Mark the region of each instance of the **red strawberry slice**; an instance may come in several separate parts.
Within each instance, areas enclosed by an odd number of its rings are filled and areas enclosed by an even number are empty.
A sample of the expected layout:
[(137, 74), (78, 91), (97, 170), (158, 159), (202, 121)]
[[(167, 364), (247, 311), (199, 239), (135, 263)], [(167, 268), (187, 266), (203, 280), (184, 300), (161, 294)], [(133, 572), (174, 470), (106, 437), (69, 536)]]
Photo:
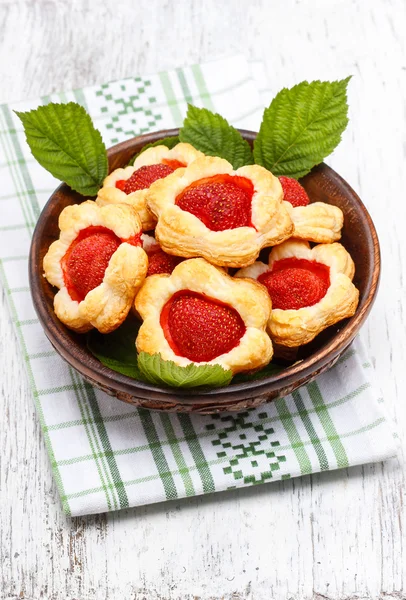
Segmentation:
[(99, 285), (103, 280), (106, 269), (113, 254), (121, 244), (121, 240), (108, 228), (92, 226), (81, 231), (77, 238), (73, 241), (63, 258), (61, 263), (63, 271), (65, 284), (72, 300), (82, 301), (89, 292)]
[(117, 188), (124, 192), (125, 191), (126, 183), (127, 185), (127, 180), (118, 180), (115, 185), (116, 187)]
[(159, 250), (154, 252), (149, 255), (149, 264), (148, 269), (147, 276), (157, 274), (171, 274), (175, 267), (184, 259), (180, 257), (170, 255), (166, 253), (162, 250)]
[(280, 260), (274, 263), (272, 271), (267, 271), (258, 277), (259, 282), (266, 286), (270, 295), (272, 302), (272, 308), (286, 310), (291, 309), (295, 310), (305, 307), (312, 306), (321, 300), (325, 295), (330, 285), (330, 269), (325, 265), (317, 262), (292, 257)]
[(284, 176), (280, 176), (279, 179), (280, 183), (281, 183), (284, 195), (284, 200), (289, 202), (294, 207), (302, 206), (306, 206), (311, 202), (304, 188), (300, 184), (297, 180)]
[(210, 361), (215, 358), (228, 352), (238, 345), (245, 332), (246, 328), (240, 315), (234, 308), (216, 300), (188, 290), (183, 290), (173, 295), (164, 307), (161, 313), (160, 322), (166, 338), (170, 346), (176, 355), (185, 357), (194, 362)]
[(116, 187), (124, 191), (127, 195), (136, 191), (149, 188), (154, 182), (169, 175), (174, 172), (175, 169), (166, 164), (153, 164), (155, 165), (142, 166), (133, 173), (129, 179), (125, 180), (120, 180), (116, 182)]
[(248, 179), (243, 177), (226, 175), (217, 175), (196, 181), (176, 197), (176, 204), (183, 210), (189, 212), (199, 218), (211, 231), (221, 231), (246, 226), (253, 227), (251, 220), (251, 206), (254, 189), (252, 182)]

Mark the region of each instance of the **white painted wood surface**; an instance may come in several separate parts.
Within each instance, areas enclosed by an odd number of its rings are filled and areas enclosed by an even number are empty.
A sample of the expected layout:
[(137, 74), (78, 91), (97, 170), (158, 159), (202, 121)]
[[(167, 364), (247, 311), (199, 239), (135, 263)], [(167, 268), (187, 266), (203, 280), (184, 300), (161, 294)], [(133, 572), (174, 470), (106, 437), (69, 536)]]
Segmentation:
[[(0, 598), (40, 600), (132, 600), (247, 599), (251, 600), (406, 599), (406, 493), (403, 454), (399, 460), (232, 492), (86, 518), (66, 519), (62, 514), (23, 366), (2, 294), (0, 311), (1, 461)], [(379, 298), (363, 334), (376, 365), (388, 410), (398, 423), (399, 435), (406, 437), (405, 233), (406, 229), (406, 0), (222, 0), (137, 0), (26, 0), (0, 0), (0, 102), (8, 102), (139, 73), (145, 73), (240, 52), (265, 61), (273, 91), (306, 78), (337, 78), (353, 73), (350, 93), (351, 123), (341, 145), (329, 162), (354, 186), (369, 207), (381, 237), (384, 270)]]

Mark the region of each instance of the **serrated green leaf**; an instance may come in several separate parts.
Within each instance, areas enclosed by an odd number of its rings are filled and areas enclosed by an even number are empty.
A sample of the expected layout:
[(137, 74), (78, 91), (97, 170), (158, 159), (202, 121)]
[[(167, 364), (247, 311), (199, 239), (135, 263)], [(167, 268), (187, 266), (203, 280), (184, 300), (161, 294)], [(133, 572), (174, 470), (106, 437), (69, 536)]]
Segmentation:
[(164, 384), (173, 387), (187, 388), (203, 386), (218, 387), (224, 386), (230, 383), (232, 376), (232, 372), (225, 370), (219, 365), (199, 365), (191, 364), (185, 367), (180, 367), (171, 361), (166, 361), (161, 358), (160, 354), (151, 355), (141, 351), (138, 357), (138, 366), (143, 377), (151, 383), (158, 385)]
[(265, 167), (275, 175), (283, 175), (295, 178), (302, 177), (333, 151), (340, 141), (348, 122), (347, 87), (350, 77), (340, 81), (330, 82), (314, 81), (310, 83), (302, 82), (290, 89), (285, 88), (279, 92), (264, 113), (259, 132), (254, 144), (254, 158), (256, 163)]
[(116, 330), (109, 334), (102, 334), (95, 330), (90, 331), (87, 335), (87, 346), (90, 351), (101, 363), (115, 371), (136, 379), (143, 380), (142, 376), (138, 368), (135, 342), (141, 323), (130, 315), (124, 323)]
[(232, 383), (243, 383), (260, 379), (274, 375), (284, 370), (285, 367), (282, 367), (273, 363), (269, 363), (268, 365), (258, 371), (251, 373), (240, 373), (233, 377)]
[(28, 144), (35, 159), (56, 178), (67, 183), (74, 190), (83, 195), (91, 196), (96, 195), (108, 173), (108, 163), (106, 149), (99, 131), (94, 126), (90, 117), (82, 106), (73, 102), (65, 104), (52, 103), (27, 112), (15, 112), (23, 124)]
[(161, 145), (165, 145), (169, 149), (171, 149), (178, 144), (180, 140), (178, 136), (170, 136), (163, 138), (154, 142), (147, 144), (129, 161), (128, 165), (133, 165), (136, 158), (146, 150), (149, 148), (154, 147)]
[(179, 135), (181, 141), (189, 143), (197, 149), (210, 156), (218, 156), (224, 158), (233, 165), (234, 169), (253, 163), (253, 156), (250, 146), (247, 141), (243, 139), (240, 133), (226, 121), (223, 117), (204, 108), (199, 108), (189, 104), (188, 111)]
[(97, 357), (103, 365), (113, 370), (133, 379), (144, 381), (142, 376), (137, 365), (131, 365), (103, 357)]

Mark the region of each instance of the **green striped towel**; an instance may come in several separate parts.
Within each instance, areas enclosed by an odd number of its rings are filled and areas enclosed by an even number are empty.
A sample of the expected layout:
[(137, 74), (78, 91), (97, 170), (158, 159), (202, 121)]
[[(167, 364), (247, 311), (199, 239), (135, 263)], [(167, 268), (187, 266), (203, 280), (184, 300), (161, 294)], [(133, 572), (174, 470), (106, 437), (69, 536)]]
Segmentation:
[(55, 353), (42, 331), (31, 303), (27, 278), (27, 258), (31, 235), (41, 209), (58, 183), (34, 161), (26, 144), (20, 123), (11, 109), (26, 110), (50, 101), (64, 102), (74, 100), (86, 107), (108, 146), (144, 132), (180, 126), (189, 102), (215, 110), (239, 127), (257, 129), (262, 115), (261, 85), (265, 78), (260, 64), (250, 65), (241, 55), (213, 63), (187, 67), (146, 77), (135, 77), (0, 108), (0, 160), (1, 178), (0, 275), (9, 300), (11, 314), (27, 368), (39, 417), (64, 511), (69, 515), (83, 515), (280, 480), (316, 472), (385, 459), (396, 454), (396, 446), (392, 430), (385, 418), (379, 394), (371, 385), (371, 366), (357, 341), (334, 368), (309, 385), (278, 401), (243, 413), (208, 416), (161, 414), (137, 409), (108, 396), (87, 383)]

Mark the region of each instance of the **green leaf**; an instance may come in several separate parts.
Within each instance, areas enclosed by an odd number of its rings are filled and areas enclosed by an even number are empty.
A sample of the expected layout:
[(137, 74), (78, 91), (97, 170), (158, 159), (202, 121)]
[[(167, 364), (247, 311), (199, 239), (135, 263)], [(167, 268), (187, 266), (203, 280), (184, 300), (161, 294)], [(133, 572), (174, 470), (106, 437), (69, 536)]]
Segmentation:
[(115, 371), (136, 379), (143, 379), (137, 364), (137, 354), (135, 342), (141, 323), (130, 315), (122, 325), (112, 333), (103, 335), (96, 330), (90, 331), (87, 335), (87, 346), (90, 351), (101, 363)]
[(103, 365), (109, 368), (114, 371), (118, 372), (133, 379), (144, 381), (137, 365), (131, 365), (117, 361), (104, 357), (97, 357)]
[(128, 165), (133, 165), (136, 158), (146, 150), (149, 148), (154, 147), (161, 145), (165, 145), (169, 149), (171, 149), (179, 143), (179, 136), (169, 136), (151, 143), (147, 144), (129, 161)]
[(138, 366), (143, 377), (151, 383), (158, 385), (164, 384), (173, 387), (189, 388), (192, 387), (204, 386), (219, 387), (228, 385), (232, 377), (232, 372), (224, 369), (218, 365), (200, 365), (191, 364), (186, 367), (180, 367), (171, 361), (166, 361), (161, 358), (160, 354), (151, 355), (141, 351), (138, 357)]
[(56, 178), (67, 183), (74, 190), (83, 195), (95, 196), (108, 173), (108, 163), (106, 149), (99, 131), (94, 127), (90, 117), (83, 107), (73, 102), (65, 104), (52, 103), (27, 112), (15, 112), (23, 124), (28, 144), (35, 159)]
[(244, 165), (253, 164), (253, 156), (250, 146), (247, 141), (243, 139), (240, 133), (226, 121), (223, 117), (204, 108), (199, 108), (189, 104), (188, 111), (179, 135), (181, 141), (190, 143), (197, 149), (210, 156), (217, 156), (227, 159), (233, 166), (236, 169)]
[(280, 91), (265, 111), (258, 135), (254, 143), (254, 157), (256, 163), (265, 167), (275, 175), (283, 175), (295, 178), (302, 177), (333, 151), (340, 141), (348, 122), (347, 87), (350, 77), (340, 81), (330, 82), (314, 81), (310, 83), (305, 81), (289, 89), (285, 88)]
[(253, 373), (240, 373), (233, 377), (232, 383), (243, 383), (260, 379), (276, 374), (282, 371), (286, 368), (279, 365), (273, 363), (269, 363), (269, 364), (260, 370)]

